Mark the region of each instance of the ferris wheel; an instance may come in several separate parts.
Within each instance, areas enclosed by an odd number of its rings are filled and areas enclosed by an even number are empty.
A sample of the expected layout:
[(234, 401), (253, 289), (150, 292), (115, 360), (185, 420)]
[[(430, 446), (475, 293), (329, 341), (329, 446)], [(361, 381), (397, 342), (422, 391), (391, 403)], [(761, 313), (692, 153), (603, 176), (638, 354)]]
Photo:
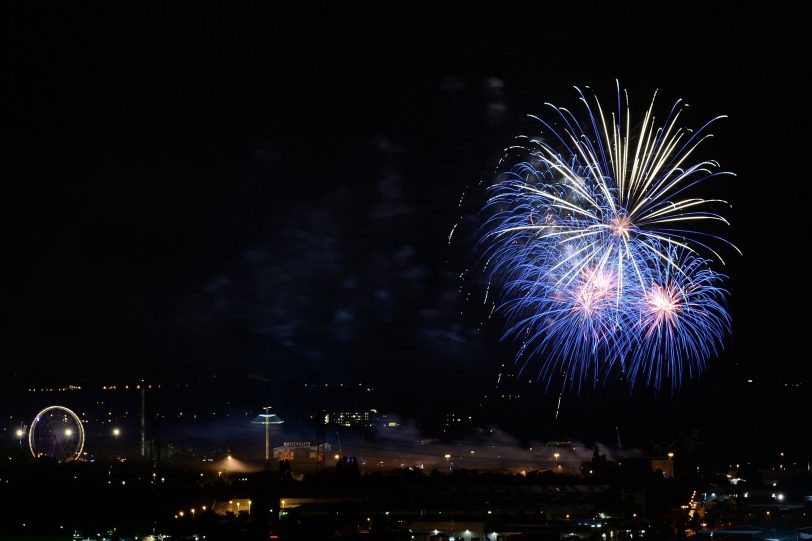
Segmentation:
[(75, 460), (80, 457), (83, 449), (85, 436), (83, 425), (78, 416), (71, 410), (62, 406), (49, 406), (40, 411), (35, 417), (31, 424), (28, 435), (29, 446), (32, 454), (35, 458), (46, 457), (55, 459), (59, 462), (67, 462)]

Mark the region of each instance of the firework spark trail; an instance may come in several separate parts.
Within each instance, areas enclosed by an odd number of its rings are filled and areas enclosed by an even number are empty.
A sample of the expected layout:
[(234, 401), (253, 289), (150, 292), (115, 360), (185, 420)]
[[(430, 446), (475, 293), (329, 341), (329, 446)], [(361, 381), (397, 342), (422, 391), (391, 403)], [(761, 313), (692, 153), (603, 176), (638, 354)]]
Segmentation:
[(499, 308), (509, 321), (505, 335), (520, 338), (523, 343), (516, 358), (526, 365), (533, 359), (540, 360), (539, 378), (549, 385), (563, 376), (562, 387), (579, 387), (585, 380), (602, 381), (618, 369), (633, 386), (638, 381), (658, 388), (668, 380), (673, 390), (686, 377), (696, 377), (710, 357), (719, 353), (731, 324), (725, 308), (726, 292), (721, 286), (724, 277), (710, 268), (716, 262), (725, 264), (712, 242), (732, 243), (698, 227), (708, 221), (729, 224), (715, 209), (727, 202), (691, 196), (690, 189), (717, 177), (733, 174), (717, 170), (716, 161), (692, 161), (693, 152), (710, 136), (705, 129), (720, 116), (693, 132), (677, 125), (684, 104), (677, 100), (661, 126), (657, 124), (653, 97), (638, 129), (634, 130), (628, 97), (618, 86), (618, 109), (608, 117), (595, 97), (591, 102), (583, 91), (577, 90), (587, 121), (583, 122), (567, 109), (547, 104), (554, 112), (552, 120), (532, 116), (542, 125), (543, 136), (519, 138), (527, 144), (509, 147), (511, 153), (521, 149), (526, 156), (492, 185), (482, 213), (486, 216), (478, 238), (489, 286), (499, 291)]

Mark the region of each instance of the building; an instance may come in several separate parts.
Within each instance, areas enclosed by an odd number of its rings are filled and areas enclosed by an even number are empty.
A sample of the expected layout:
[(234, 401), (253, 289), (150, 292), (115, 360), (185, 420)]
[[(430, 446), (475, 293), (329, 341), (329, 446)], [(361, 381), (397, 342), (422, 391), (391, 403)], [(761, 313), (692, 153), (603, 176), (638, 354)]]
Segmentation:
[(413, 532), (412, 538), (416, 540), (425, 541), (434, 541), (456, 539), (460, 541), (471, 541), (475, 540), (484, 541), (501, 541), (506, 538), (501, 536), (496, 532), (486, 532), (484, 522), (437, 521), (413, 521), (410, 525), (410, 531)]
[(651, 464), (652, 468), (655, 472), (660, 471), (664, 477), (669, 478), (674, 478), (674, 468), (673, 453), (672, 456), (666, 457), (656, 457), (651, 459)]
[(370, 411), (338, 411), (329, 413), (325, 415), (325, 423), (332, 423), (336, 425), (345, 427), (360, 426), (369, 426), (371, 419), (375, 417), (375, 410)]
[(803, 539), (809, 539), (809, 533), (803, 530), (797, 530), (751, 525), (744, 525), (742, 526), (718, 530), (698, 532), (693, 538), (698, 541), (716, 539), (767, 541), (799, 541)]
[(331, 445), (327, 443), (312, 446), (310, 441), (287, 441), (281, 446), (273, 448), (273, 458), (280, 461), (285, 460), (292, 462), (319, 462), (324, 460), (331, 452)]

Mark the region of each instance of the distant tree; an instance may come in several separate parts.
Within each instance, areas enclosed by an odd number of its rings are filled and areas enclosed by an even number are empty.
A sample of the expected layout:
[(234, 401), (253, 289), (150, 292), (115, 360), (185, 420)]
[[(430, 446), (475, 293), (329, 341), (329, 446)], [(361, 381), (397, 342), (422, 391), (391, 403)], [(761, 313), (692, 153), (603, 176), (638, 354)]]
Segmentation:
[(292, 476), (291, 465), (289, 460), (280, 460), (279, 463), (279, 469), (280, 479), (283, 481), (288, 481), (292, 480)]

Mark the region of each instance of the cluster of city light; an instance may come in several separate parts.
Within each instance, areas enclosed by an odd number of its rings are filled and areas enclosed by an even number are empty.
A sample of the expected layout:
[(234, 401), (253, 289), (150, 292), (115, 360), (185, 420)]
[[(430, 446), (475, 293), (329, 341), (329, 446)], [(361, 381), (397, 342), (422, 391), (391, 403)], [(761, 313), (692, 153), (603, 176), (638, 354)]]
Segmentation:
[(77, 391), (82, 389), (82, 386), (72, 385), (66, 385), (68, 386), (58, 387), (28, 388), (28, 392), (54, 392)]
[(617, 111), (607, 116), (596, 98), (592, 106), (584, 93), (578, 90), (587, 121), (581, 123), (570, 110), (553, 106), (556, 121), (539, 119), (543, 133), (539, 138), (522, 138), (522, 144), (509, 148), (523, 153), (522, 160), (492, 186), (484, 208), (485, 222), (479, 238), (483, 262), (490, 283), (502, 286), (499, 306), (509, 322), (505, 335), (517, 337), (523, 343), (516, 356), (522, 366), (540, 358), (539, 378), (549, 384), (563, 376), (562, 387), (579, 386), (588, 379), (597, 382), (618, 371), (631, 383), (642, 382), (657, 387), (669, 382), (673, 389), (686, 377), (695, 377), (711, 357), (717, 354), (730, 327), (721, 275), (710, 268), (714, 260), (724, 263), (712, 241), (733, 246), (711, 232), (697, 227), (704, 222), (728, 223), (715, 209), (726, 202), (690, 195), (696, 185), (725, 174), (714, 161), (691, 161), (692, 153), (709, 136), (704, 132), (711, 121), (695, 132), (678, 127), (682, 104), (676, 101), (661, 126), (654, 120), (654, 99), (635, 133), (627, 99), (618, 87)]
[(697, 511), (698, 502), (697, 501), (697, 492), (698, 491), (694, 490), (691, 495), (691, 496), (687, 505), (682, 505), (682, 509), (688, 510), (688, 517), (693, 518)]
[[(135, 390), (141, 390), (142, 386), (143, 385), (145, 389), (152, 389), (154, 385), (150, 384), (128, 384), (120, 385), (113, 384), (111, 385), (102, 385), (100, 390), (113, 391), (122, 389), (125, 390), (130, 390), (131, 388)], [(159, 384), (155, 386), (160, 389), (161, 385)]]
[[(186, 515), (186, 510), (181, 510), (175, 514), (174, 518), (179, 519), (183, 519)], [(189, 513), (192, 518), (196, 516), (198, 509), (194, 507), (189, 509)], [(206, 505), (200, 505), (200, 512), (206, 512), (208, 508)]]
[[(233, 508), (236, 506), (237, 514), (244, 511), (250, 513), (251, 511), (252, 500), (248, 500), (244, 503), (248, 504), (241, 508), (244, 502), (237, 500), (229, 500), (228, 503), (229, 511), (233, 512)], [(196, 516), (198, 509), (202, 512), (206, 512), (209, 508), (205, 505), (203, 505), (198, 508), (193, 507), (189, 509), (188, 513), (192, 518)], [(180, 519), (186, 517), (186, 510), (180, 510), (174, 515), (176, 519)], [(212, 512), (216, 512), (213, 508)]]

